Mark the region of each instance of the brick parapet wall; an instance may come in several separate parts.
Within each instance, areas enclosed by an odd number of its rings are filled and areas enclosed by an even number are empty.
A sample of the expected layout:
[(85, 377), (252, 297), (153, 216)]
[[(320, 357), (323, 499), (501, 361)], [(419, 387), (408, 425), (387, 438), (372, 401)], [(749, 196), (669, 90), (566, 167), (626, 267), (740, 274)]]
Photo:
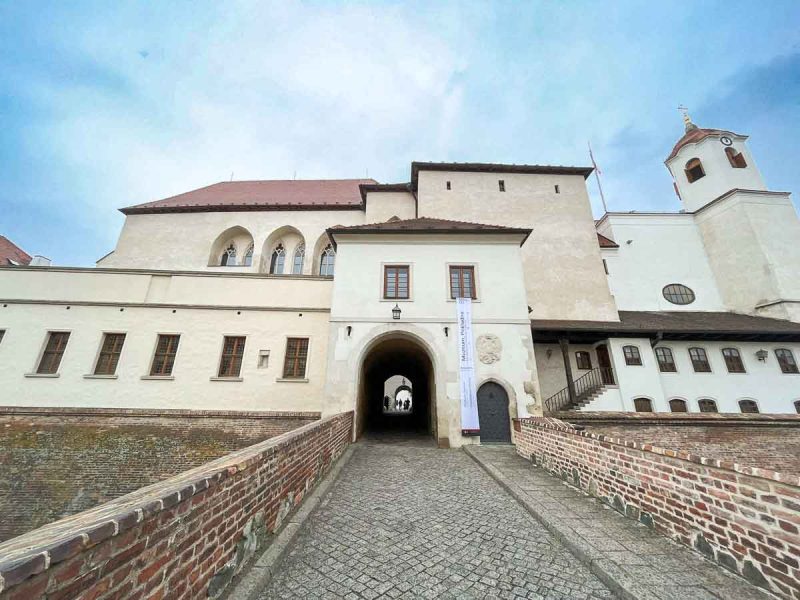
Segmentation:
[(77, 600), (123, 598), (195, 598), (220, 596), (226, 585), (270, 535), (279, 529), (284, 519), (344, 451), (352, 437), (353, 412), (332, 416), (228, 455), (164, 481), (136, 491), (79, 514), (61, 520), (0, 544), (0, 596), (2, 600), (64, 599)]
[(518, 420), (516, 441), (518, 453), (608, 504), (619, 512), (703, 553), (706, 557), (785, 598), (800, 599), (800, 478), (765, 469), (739, 465), (732, 462), (578, 430), (567, 423), (540, 418)]

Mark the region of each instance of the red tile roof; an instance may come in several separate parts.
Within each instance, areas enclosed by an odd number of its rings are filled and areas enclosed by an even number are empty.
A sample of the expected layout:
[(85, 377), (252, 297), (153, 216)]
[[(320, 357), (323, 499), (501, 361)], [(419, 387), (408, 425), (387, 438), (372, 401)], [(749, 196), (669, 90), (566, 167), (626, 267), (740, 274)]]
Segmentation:
[(363, 184), (376, 184), (374, 179), (343, 179), (339, 180), (275, 180), (222, 182), (164, 199), (119, 209), (125, 214), (139, 214), (168, 212), (239, 211), (276, 209), (297, 210), (317, 209), (321, 210), (354, 209), (362, 208), (362, 200), (359, 186)]
[(725, 130), (702, 128), (689, 129), (685, 134), (674, 146), (670, 154), (665, 161), (666, 162), (675, 157), (681, 148), (691, 143), (696, 143), (712, 135), (719, 136), (726, 135), (743, 139), (748, 137)]
[(0, 235), (0, 265), (4, 265), (17, 264), (26, 265), (30, 263), (32, 257), (4, 236)]
[(597, 233), (597, 237), (599, 244), (600, 248), (617, 248), (620, 246), (612, 240), (606, 237), (599, 233)]
[(332, 238), (337, 234), (368, 233), (384, 233), (388, 234), (409, 233), (443, 234), (466, 233), (513, 233), (525, 235), (520, 245), (526, 240), (532, 230), (528, 228), (519, 228), (423, 217), (419, 218), (402, 220), (398, 219), (393, 219), (385, 222), (352, 226), (335, 226), (326, 230)]

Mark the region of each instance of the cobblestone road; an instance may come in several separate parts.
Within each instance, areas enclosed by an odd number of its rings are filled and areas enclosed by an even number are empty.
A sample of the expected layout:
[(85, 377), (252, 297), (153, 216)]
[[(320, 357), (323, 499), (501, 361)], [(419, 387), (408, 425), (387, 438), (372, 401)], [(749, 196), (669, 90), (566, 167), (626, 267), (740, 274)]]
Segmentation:
[(261, 599), (314, 598), (460, 598), (601, 599), (613, 598), (612, 593), (461, 450), (439, 450), (427, 444), (393, 445), (368, 442), (360, 443), (330, 493), (304, 527)]

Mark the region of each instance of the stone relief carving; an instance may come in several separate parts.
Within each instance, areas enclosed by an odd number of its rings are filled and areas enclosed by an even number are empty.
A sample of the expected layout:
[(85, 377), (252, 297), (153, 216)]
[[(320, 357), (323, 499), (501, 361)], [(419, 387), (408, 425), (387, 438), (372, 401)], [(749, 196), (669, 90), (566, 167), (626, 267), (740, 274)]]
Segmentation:
[(498, 336), (494, 334), (484, 334), (477, 337), (476, 345), (479, 360), (485, 364), (492, 364), (501, 360), (502, 344)]

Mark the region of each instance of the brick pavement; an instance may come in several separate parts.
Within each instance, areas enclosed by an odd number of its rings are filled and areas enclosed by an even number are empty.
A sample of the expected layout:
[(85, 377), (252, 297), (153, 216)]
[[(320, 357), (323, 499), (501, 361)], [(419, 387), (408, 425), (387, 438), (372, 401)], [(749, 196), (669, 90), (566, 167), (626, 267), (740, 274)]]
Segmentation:
[(609, 599), (614, 595), (511, 496), (461, 450), (437, 450), (430, 442), (395, 444), (368, 441), (357, 444), (354, 453), (325, 500), (307, 522), (260, 599), (317, 598), (458, 598)]
[(621, 595), (644, 600), (763, 600), (775, 598), (694, 552), (621, 515), (520, 457), (512, 446), (469, 447), (469, 452), (543, 522), (552, 533), (585, 561)]

